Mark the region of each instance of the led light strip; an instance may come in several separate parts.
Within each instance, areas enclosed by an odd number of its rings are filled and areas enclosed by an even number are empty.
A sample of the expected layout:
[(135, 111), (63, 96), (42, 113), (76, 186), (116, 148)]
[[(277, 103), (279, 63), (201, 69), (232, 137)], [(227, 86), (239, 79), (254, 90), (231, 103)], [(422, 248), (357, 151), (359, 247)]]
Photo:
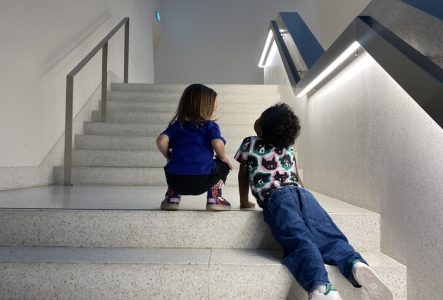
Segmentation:
[(273, 34), (271, 30), (269, 30), (268, 34), (263, 51), (258, 65), (260, 68), (264, 68), (265, 66), (265, 59), (269, 50), (271, 43), (271, 39), (272, 41)]
[(329, 75), (342, 63), (359, 48), (362, 46), (356, 41), (355, 41), (338, 57), (323, 71), (310, 83), (297, 95), (297, 97), (301, 97), (305, 95), (316, 86), (324, 79)]

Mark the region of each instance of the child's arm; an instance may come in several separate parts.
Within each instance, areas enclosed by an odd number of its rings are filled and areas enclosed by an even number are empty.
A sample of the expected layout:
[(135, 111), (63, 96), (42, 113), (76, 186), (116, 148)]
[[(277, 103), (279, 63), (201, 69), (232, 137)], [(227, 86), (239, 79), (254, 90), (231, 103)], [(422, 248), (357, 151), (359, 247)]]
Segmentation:
[(160, 134), (162, 135), (159, 135), (156, 141), (157, 146), (159, 150), (166, 159), (169, 160), (169, 139), (168, 135), (164, 134)]
[(231, 163), (227, 157), (226, 158), (225, 150), (225, 146), (223, 141), (219, 139), (213, 139), (211, 142), (213, 148), (216, 154), (218, 159), (224, 162), (229, 165), (230, 171), (233, 168)]
[(240, 208), (254, 208), (255, 204), (249, 201), (248, 196), (249, 198), (249, 187), (248, 170), (246, 165), (241, 164), (240, 167), (238, 175), (239, 192), (240, 198)]
[(299, 174), (297, 165), (295, 162), (294, 166), (295, 164), (295, 173), (297, 178), (297, 182), (299, 183), (302, 188), (304, 188), (304, 185), (302, 180)]

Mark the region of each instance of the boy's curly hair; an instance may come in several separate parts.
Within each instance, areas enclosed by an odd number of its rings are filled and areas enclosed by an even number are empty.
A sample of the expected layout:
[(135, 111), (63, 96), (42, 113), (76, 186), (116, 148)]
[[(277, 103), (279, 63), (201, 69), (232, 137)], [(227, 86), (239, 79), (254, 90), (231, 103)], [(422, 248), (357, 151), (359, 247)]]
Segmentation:
[(261, 128), (261, 138), (267, 143), (279, 148), (285, 148), (293, 145), (300, 132), (300, 123), (298, 118), (287, 104), (283, 103), (281, 104), (277, 104), (265, 110), (260, 117), (259, 125)]

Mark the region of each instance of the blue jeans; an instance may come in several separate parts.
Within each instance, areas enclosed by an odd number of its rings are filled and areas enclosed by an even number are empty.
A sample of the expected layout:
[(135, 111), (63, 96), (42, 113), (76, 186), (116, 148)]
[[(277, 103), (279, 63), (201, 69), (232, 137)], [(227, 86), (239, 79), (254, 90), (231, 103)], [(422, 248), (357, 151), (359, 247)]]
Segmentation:
[(263, 213), (265, 222), (269, 225), (272, 233), (277, 242), (283, 247), (284, 253), (283, 263), (293, 275), (299, 284), (308, 292), (318, 285), (329, 283), (328, 275), (324, 263), (337, 266), (342, 274), (356, 287), (360, 287), (352, 275), (352, 261), (359, 260), (366, 263), (359, 253), (349, 244), (347, 239), (309, 191), (299, 187), (287, 186), (275, 190), (263, 203)]

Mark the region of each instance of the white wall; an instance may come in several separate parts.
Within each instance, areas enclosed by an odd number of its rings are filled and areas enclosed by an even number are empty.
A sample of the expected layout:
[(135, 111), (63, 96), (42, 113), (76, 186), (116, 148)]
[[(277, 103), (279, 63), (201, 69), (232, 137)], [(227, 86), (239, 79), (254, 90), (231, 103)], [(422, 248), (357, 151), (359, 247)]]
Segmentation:
[[(438, 267), (443, 257), (443, 180), (443, 131), (389, 75), (367, 54), (363, 54), (310, 97), (294, 98), (280, 58), (276, 55), (265, 72), (270, 82), (279, 83), (283, 99), (292, 104), (301, 120), (302, 131), (296, 145), (300, 166), (303, 170), (304, 180), (307, 187), (347, 202), (379, 212), (381, 216), (381, 250), (404, 264), (408, 267), (408, 299), (441, 299), (443, 288), (440, 283), (443, 279), (443, 271)], [(437, 28), (428, 27), (435, 32)]]
[(270, 21), (276, 18), (278, 11), (298, 11), (319, 40), (323, 47), (327, 48), (362, 9), (368, 4), (370, 0), (279, 0), (275, 1), (263, 0), (244, 0), (240, 1), (230, 0), (187, 0), (183, 1), (171, 0), (162, 0), (160, 4), (162, 19), (160, 25), (161, 36), (156, 53), (155, 63), (156, 83), (186, 83), (197, 82), (227, 84), (231, 83), (258, 84), (263, 84), (263, 71), (257, 67)]
[[(111, 0), (80, 0), (76, 1), (60, 0), (42, 0), (36, 1), (14, 0), (0, 0), (0, 65), (2, 69), (0, 73), (0, 167), (7, 167), (39, 166), (64, 131), (65, 91), (65, 81), (67, 73), (124, 17), (130, 16), (130, 53), (129, 76), (130, 82), (154, 82), (152, 27), (155, 11), (158, 7), (158, 0), (133, 0), (129, 1)], [(74, 113), (78, 112), (101, 82), (101, 55), (99, 54), (75, 77), (74, 104)], [(110, 71), (123, 78), (123, 29), (115, 37), (110, 43), (109, 49)], [(0, 177), (5, 169), (0, 168)]]

